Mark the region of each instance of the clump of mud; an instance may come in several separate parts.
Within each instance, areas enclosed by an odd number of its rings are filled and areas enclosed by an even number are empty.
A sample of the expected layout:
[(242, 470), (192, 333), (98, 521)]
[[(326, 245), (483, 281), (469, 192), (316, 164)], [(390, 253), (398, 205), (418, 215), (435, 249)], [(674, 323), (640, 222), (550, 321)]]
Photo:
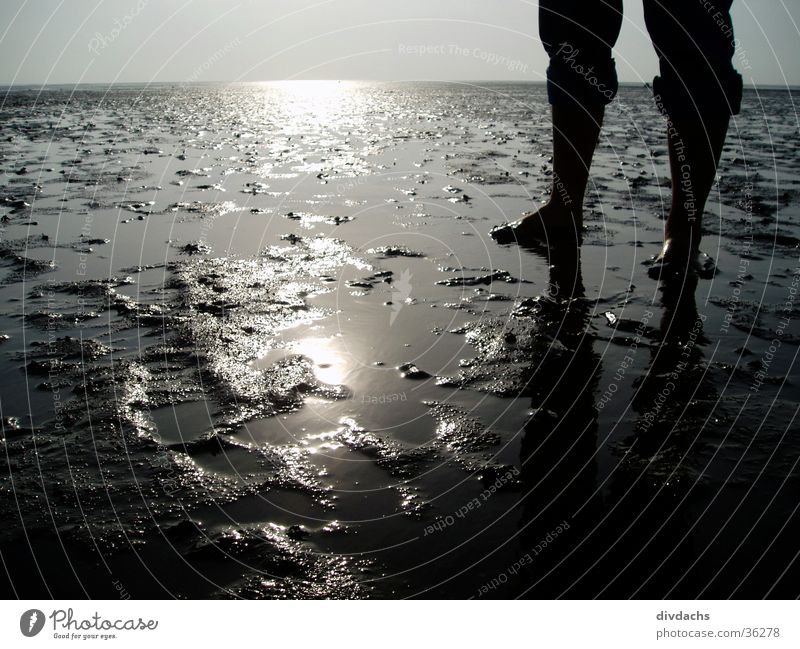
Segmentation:
[(302, 530), (298, 527), (288, 529), (275, 525), (259, 527), (236, 528), (219, 531), (195, 543), (182, 553), (190, 563), (218, 563), (227, 559), (238, 561), (247, 566), (253, 574), (227, 586), (216, 597), (230, 597), (266, 599), (353, 599), (366, 596), (369, 590), (356, 576), (356, 572), (369, 564), (363, 561), (357, 562), (344, 556), (335, 557), (314, 552), (309, 545), (296, 540)]
[(500, 437), (482, 425), (480, 421), (470, 416), (460, 409), (451, 405), (437, 402), (426, 402), (430, 407), (430, 414), (435, 420), (437, 424), (435, 434), (436, 442), (445, 448), (459, 454), (477, 453), (488, 449), (500, 443)]
[(411, 249), (406, 246), (396, 245), (390, 245), (367, 249), (367, 253), (383, 259), (399, 257), (418, 258), (425, 257), (425, 254)]
[(2, 283), (7, 284), (33, 279), (44, 273), (53, 271), (56, 267), (55, 263), (51, 260), (33, 258), (28, 255), (22, 253), (18, 247), (5, 241), (0, 247), (0, 263), (9, 269), (9, 273), (2, 279)]
[(496, 282), (502, 282), (512, 284), (519, 282), (519, 279), (511, 275), (508, 271), (502, 270), (498, 270), (488, 274), (479, 276), (463, 276), (450, 278), (438, 281), (437, 284), (450, 287), (461, 286), (473, 286), (484, 285), (489, 286)]

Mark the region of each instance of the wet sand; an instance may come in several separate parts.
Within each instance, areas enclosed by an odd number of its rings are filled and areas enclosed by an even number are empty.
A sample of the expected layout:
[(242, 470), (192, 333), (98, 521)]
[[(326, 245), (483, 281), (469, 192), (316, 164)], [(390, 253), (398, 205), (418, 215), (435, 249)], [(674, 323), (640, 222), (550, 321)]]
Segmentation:
[(487, 236), (492, 226), (515, 219), (546, 195), (552, 176), (549, 115), (544, 89), (536, 84), (301, 83), (8, 92), (0, 123), (0, 335), (2, 398), (2, 593), (22, 597), (443, 597), (447, 598), (544, 597), (797, 597), (798, 403), (800, 164), (795, 148), (797, 121), (788, 92), (749, 91), (730, 133), (705, 219), (704, 250), (718, 260), (714, 279), (674, 286), (648, 279), (646, 262), (657, 252), (670, 189), (661, 123), (647, 89), (624, 88), (608, 113), (592, 172), (582, 249), (500, 247)]

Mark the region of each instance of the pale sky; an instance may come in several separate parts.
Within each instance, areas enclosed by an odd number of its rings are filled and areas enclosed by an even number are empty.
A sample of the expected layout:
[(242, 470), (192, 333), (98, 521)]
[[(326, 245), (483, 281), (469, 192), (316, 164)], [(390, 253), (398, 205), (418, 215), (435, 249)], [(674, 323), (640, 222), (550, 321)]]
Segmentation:
[[(0, 0), (0, 84), (123, 82), (251, 81), (283, 79), (322, 79), (543, 80), (547, 61), (538, 38), (537, 1), (529, 0), (249, 0), (229, 2), (206, 0)], [(747, 84), (800, 85), (800, 0), (734, 0), (734, 26), (740, 46), (735, 61)], [(656, 72), (656, 59), (643, 25), (641, 0), (627, 0), (625, 21), (615, 54), (621, 81), (650, 81)]]

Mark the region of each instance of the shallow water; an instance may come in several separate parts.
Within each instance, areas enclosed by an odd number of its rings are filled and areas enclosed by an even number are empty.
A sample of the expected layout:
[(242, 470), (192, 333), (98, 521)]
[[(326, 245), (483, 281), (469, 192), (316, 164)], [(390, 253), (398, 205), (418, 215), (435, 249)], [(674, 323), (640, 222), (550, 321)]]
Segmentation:
[(2, 516), (3, 593), (25, 597), (530, 597), (797, 596), (798, 346), (799, 168), (796, 115), (788, 92), (749, 92), (732, 128), (706, 215), (704, 249), (719, 261), (715, 279), (675, 288), (650, 280), (644, 263), (658, 248), (669, 185), (661, 123), (646, 89), (625, 88), (609, 111), (592, 171), (583, 250), (527, 250), (495, 244), (486, 233), (543, 199), (551, 177), (549, 111), (540, 85), (297, 82), (224, 86), (166, 86), (9, 92), (2, 107), (0, 203), (0, 335), (3, 435)]

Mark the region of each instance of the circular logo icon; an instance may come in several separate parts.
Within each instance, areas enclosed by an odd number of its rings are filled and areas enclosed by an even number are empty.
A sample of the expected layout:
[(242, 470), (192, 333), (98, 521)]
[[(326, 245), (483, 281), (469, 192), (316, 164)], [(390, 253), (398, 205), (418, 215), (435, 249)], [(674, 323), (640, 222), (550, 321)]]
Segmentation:
[(20, 621), (20, 629), (23, 635), (27, 637), (31, 637), (35, 636), (43, 629), (45, 622), (45, 616), (43, 612), (37, 609), (31, 609), (22, 614)]

